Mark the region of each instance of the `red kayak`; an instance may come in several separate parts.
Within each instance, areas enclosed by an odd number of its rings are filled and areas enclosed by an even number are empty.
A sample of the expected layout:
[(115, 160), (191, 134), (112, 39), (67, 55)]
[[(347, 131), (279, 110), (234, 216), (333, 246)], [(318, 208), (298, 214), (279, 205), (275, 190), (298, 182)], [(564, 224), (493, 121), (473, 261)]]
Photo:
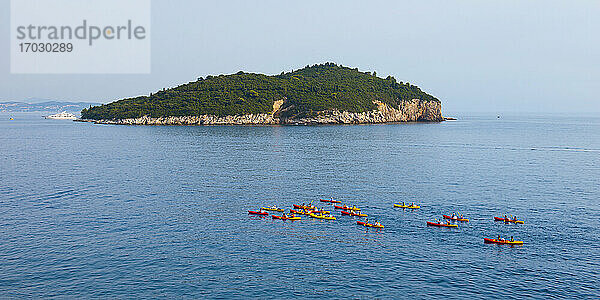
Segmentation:
[(380, 224), (378, 225), (365, 222), (357, 221), (357, 224), (360, 225), (367, 227), (378, 228), (384, 228), (384, 226)]
[(342, 206), (338, 205), (334, 205), (335, 210), (336, 209), (349, 210), (358, 210), (356, 211), (360, 210), (359, 208), (355, 207), (351, 207), (344, 205)]
[(346, 215), (350, 216), (352, 214), (350, 212), (343, 210), (342, 212), (341, 210), (341, 215)]
[(259, 211), (254, 211), (248, 210), (249, 215), (250, 214), (259, 215), (268, 215), (268, 213), (267, 212)]
[(458, 225), (454, 224), (450, 224), (436, 223), (427, 221), (427, 225), (429, 226), (446, 227), (458, 227)]
[(457, 221), (465, 222), (469, 222), (469, 219), (464, 218), (460, 218), (456, 216), (453, 218), (452, 216), (444, 215), (443, 214), (443, 218), (452, 220)]
[(503, 221), (507, 223), (524, 224), (524, 221), (520, 220), (516, 220), (507, 218), (498, 217), (494, 217), (494, 220), (497, 221)]
[(320, 199), (321, 202), (332, 203), (341, 203), (341, 201), (330, 199), (332, 200), (324, 199)]

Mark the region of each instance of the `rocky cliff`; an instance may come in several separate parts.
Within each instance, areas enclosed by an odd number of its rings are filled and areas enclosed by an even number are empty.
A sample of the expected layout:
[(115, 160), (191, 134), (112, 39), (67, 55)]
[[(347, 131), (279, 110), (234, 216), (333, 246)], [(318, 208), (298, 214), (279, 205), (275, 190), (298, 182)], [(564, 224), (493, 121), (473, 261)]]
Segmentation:
[(317, 124), (356, 124), (402, 122), (437, 122), (444, 121), (441, 111), (441, 103), (437, 101), (430, 101), (415, 99), (401, 101), (397, 107), (391, 107), (384, 103), (377, 101), (373, 102), (378, 106), (376, 110), (358, 113), (335, 110), (321, 111), (312, 117), (294, 118), (280, 118), (281, 109), (284, 100), (275, 101), (272, 113), (222, 116), (209, 115), (191, 116), (174, 116), (153, 118), (146, 116), (138, 118), (90, 120), (80, 120), (103, 124), (134, 125), (272, 125), (285, 124), (294, 125)]

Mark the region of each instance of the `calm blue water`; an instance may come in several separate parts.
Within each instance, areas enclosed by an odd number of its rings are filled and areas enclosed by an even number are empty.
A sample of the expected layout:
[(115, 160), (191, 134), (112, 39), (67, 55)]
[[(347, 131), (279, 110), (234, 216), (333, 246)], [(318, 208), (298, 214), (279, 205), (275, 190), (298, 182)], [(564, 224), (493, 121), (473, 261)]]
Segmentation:
[[(496, 297), (519, 298), (600, 298), (600, 118), (534, 117), (464, 117), (458, 121), (434, 124), (292, 127), (144, 127), (110, 126), (42, 119), (37, 115), (13, 113), (14, 122), (0, 114), (0, 298), (43, 297), (73, 297), (276, 298), (290, 297), (313, 298), (387, 298)], [(330, 196), (359, 206), (387, 227), (382, 231), (366, 230), (351, 218), (338, 216), (338, 221), (307, 220), (286, 222), (248, 216), (247, 210), (270, 204), (285, 206)], [(458, 210), (472, 220), (458, 229), (427, 228), (425, 221)], [(500, 234), (526, 241), (522, 248), (483, 244), (483, 238)], [(519, 226), (492, 222), (492, 216), (506, 213), (519, 215), (527, 224)], [(424, 207), (416, 212), (391, 208), (394, 201), (415, 201)]]

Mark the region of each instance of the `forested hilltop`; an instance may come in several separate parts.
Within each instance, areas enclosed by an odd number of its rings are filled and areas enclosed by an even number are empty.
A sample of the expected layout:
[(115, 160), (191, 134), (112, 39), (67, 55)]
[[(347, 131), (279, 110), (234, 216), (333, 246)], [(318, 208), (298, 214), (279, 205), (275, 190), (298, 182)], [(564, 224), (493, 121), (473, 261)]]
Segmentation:
[(439, 107), (439, 100), (423, 91), (418, 87), (408, 83), (398, 82), (393, 77), (379, 78), (375, 73), (365, 72), (332, 63), (325, 63), (274, 76), (241, 72), (229, 75), (209, 76), (177, 87), (156, 92), (149, 95), (115, 101), (111, 103), (82, 110), (82, 119), (99, 120), (108, 120), (131, 119), (143, 117), (156, 118), (168, 117), (201, 116), (209, 115), (217, 117), (264, 114), (273, 114), (277, 109), (277, 117), (284, 119), (295, 119), (315, 117), (319, 112), (335, 110), (352, 113), (360, 113), (377, 110), (379, 104), (383, 103), (390, 107), (397, 108), (407, 101), (415, 99), (426, 102), (435, 102)]

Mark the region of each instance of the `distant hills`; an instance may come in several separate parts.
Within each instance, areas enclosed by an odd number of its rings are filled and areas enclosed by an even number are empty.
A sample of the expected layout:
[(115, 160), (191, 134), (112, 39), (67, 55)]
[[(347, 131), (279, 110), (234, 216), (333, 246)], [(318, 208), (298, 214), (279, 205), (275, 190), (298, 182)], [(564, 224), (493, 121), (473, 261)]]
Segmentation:
[(66, 111), (72, 113), (79, 113), (85, 108), (90, 108), (88, 107), (93, 106), (102, 105), (99, 103), (77, 102), (49, 101), (34, 103), (20, 102), (16, 102), (0, 102), (0, 112), (41, 112), (52, 113)]

